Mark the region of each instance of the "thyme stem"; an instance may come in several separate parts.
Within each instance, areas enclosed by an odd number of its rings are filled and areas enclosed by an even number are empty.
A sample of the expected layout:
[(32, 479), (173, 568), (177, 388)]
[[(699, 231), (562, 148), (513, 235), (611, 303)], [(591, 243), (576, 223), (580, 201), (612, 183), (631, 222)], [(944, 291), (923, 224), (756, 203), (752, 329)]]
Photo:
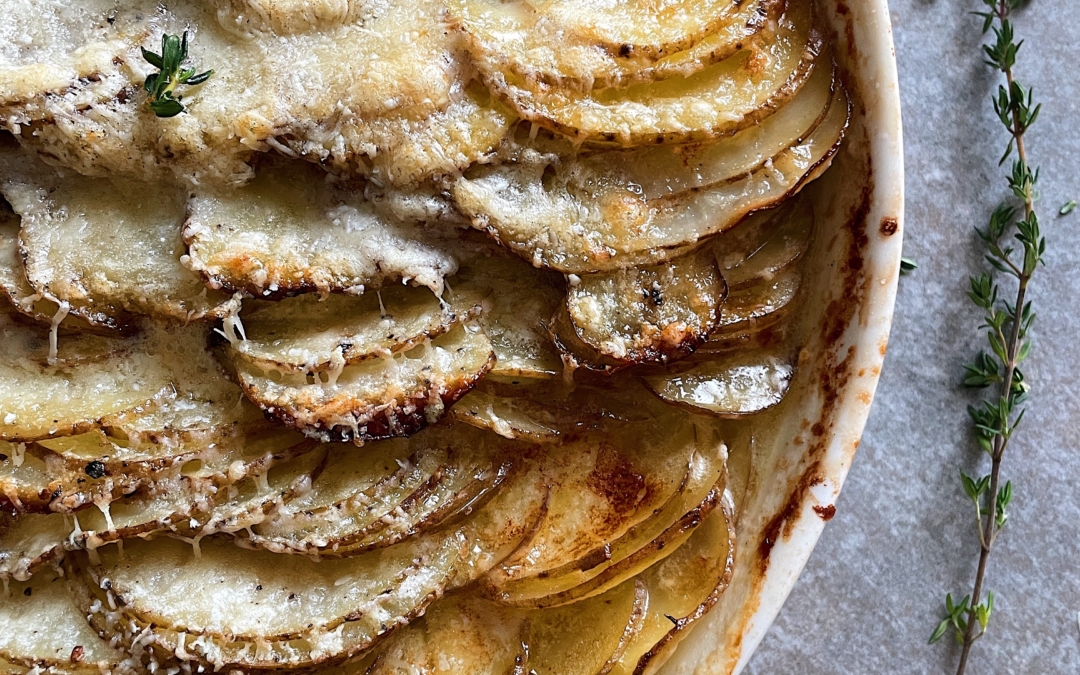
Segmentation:
[[(1006, 82), (992, 99), (997, 116), (1009, 134), (1009, 143), (1000, 165), (1016, 153), (1008, 183), (1014, 198), (1022, 202), (1022, 217), (1017, 217), (1016, 209), (1004, 204), (995, 210), (986, 229), (977, 232), (989, 250), (986, 259), (996, 271), (1017, 280), (1015, 303), (999, 300), (999, 287), (991, 273), (971, 278), (970, 299), (985, 312), (984, 327), (991, 349), (980, 353), (973, 364), (965, 365), (965, 385), (993, 389), (998, 396), (984, 401), (981, 408), (969, 407), (980, 447), (991, 457), (991, 473), (976, 480), (960, 472), (964, 491), (974, 504), (979, 534), (980, 553), (972, 593), (956, 603), (946, 594), (946, 615), (929, 639), (937, 642), (951, 628), (962, 648), (956, 675), (964, 675), (974, 643), (985, 635), (994, 604), (993, 592), (983, 595), (989, 559), (997, 538), (1006, 523), (1012, 495), (1012, 481), (1001, 482), (1002, 462), (1010, 440), (1025, 413), (1017, 408), (1025, 400), (1028, 388), (1019, 367), (1031, 350), (1027, 335), (1035, 317), (1026, 295), (1032, 276), (1041, 263), (1046, 244), (1040, 232), (1035, 205), (1038, 170), (1031, 171), (1024, 135), (1038, 117), (1041, 106), (1032, 104), (1032, 92), (1019, 85), (1012, 70), (1022, 42), (1015, 42), (1010, 14), (1026, 0), (981, 0), (989, 11), (975, 13), (984, 19), (983, 32), (994, 31), (995, 41), (982, 47), (989, 65), (1004, 74)], [(1010, 231), (1022, 246), (1020, 263), (1013, 259), (1014, 249), (1005, 238)]]

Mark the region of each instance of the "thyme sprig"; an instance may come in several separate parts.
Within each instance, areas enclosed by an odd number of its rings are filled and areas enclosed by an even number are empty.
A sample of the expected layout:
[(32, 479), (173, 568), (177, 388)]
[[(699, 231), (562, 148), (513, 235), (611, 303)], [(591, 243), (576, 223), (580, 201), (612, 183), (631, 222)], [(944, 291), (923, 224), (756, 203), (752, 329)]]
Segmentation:
[[(985, 330), (990, 349), (981, 351), (970, 364), (965, 365), (964, 385), (993, 391), (993, 395), (968, 410), (979, 447), (990, 457), (990, 473), (977, 478), (961, 473), (961, 486), (974, 507), (979, 536), (980, 553), (973, 591), (956, 603), (949, 593), (945, 600), (945, 615), (931, 635), (930, 642), (936, 642), (951, 630), (962, 649), (956, 674), (964, 674), (972, 645), (986, 633), (994, 607), (993, 593), (982, 596), (988, 560), (995, 542), (1008, 521), (1013, 492), (1011, 480), (1001, 484), (1001, 463), (1008, 445), (1024, 417), (1023, 405), (1030, 389), (1019, 367), (1030, 355), (1031, 344), (1028, 336), (1037, 315), (1026, 298), (1030, 281), (1043, 260), (1046, 247), (1035, 208), (1039, 170), (1030, 168), (1024, 136), (1038, 118), (1042, 106), (1034, 102), (1032, 90), (1021, 85), (1012, 72), (1023, 41), (1016, 41), (1010, 17), (1026, 0), (981, 0), (988, 10), (974, 13), (983, 18), (983, 34), (993, 31), (993, 40), (982, 46), (987, 64), (1004, 75), (1005, 82), (991, 98), (996, 115), (1008, 132), (1009, 139), (999, 165), (1013, 158), (1011, 172), (1006, 176), (1014, 205), (1006, 202), (994, 210), (985, 229), (976, 229), (987, 250), (985, 259), (993, 270), (970, 278), (968, 296), (985, 314), (979, 330)], [(1016, 284), (1014, 302), (1006, 300), (997, 279), (1009, 279)]]
[(213, 69), (197, 74), (194, 68), (182, 68), (188, 57), (188, 32), (185, 30), (182, 37), (166, 34), (162, 35), (162, 52), (158, 54), (142, 48), (143, 58), (161, 71), (150, 75), (145, 79), (144, 87), (148, 95), (148, 106), (159, 118), (171, 118), (183, 112), (182, 95), (176, 93), (176, 89), (181, 85), (192, 86), (204, 83), (212, 76)]

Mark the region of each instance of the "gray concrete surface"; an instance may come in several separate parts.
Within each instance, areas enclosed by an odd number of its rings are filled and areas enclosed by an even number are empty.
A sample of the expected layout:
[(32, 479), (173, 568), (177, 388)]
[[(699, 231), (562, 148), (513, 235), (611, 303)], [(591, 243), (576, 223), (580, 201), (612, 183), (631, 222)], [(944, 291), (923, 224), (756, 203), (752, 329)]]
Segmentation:
[[(889, 353), (862, 445), (838, 504), (838, 509), (779, 617), (747, 669), (747, 674), (913, 674), (954, 672), (959, 651), (954, 643), (926, 644), (942, 610), (946, 590), (961, 597), (971, 589), (978, 549), (973, 510), (961, 491), (957, 472), (984, 466), (971, 440), (965, 406), (976, 399), (960, 386), (961, 363), (986, 343), (975, 335), (981, 317), (963, 296), (968, 275), (982, 268), (980, 247), (972, 233), (1005, 194), (1004, 173), (995, 165), (1006, 140), (986, 98), (999, 82), (979, 58), (980, 24), (966, 12), (982, 7), (980, 0), (890, 0), (902, 92), (906, 151), (907, 211), (905, 251), (921, 268), (901, 280)], [(1027, 40), (1019, 56), (1018, 75), (1046, 105), (1028, 141), (1032, 163), (1042, 166), (1040, 214), (1049, 249), (1033, 293), (1038, 318), (1033, 356), (1025, 371), (1033, 389), (1029, 413), (1006, 460), (1004, 473), (1016, 486), (1012, 517), (991, 559), (987, 581), (998, 600), (989, 635), (976, 645), (969, 675), (1080, 673), (1080, 218), (1080, 208), (1069, 217), (1057, 217), (1058, 207), (1080, 194), (1080, 1), (1035, 0), (1015, 18), (1018, 35)]]

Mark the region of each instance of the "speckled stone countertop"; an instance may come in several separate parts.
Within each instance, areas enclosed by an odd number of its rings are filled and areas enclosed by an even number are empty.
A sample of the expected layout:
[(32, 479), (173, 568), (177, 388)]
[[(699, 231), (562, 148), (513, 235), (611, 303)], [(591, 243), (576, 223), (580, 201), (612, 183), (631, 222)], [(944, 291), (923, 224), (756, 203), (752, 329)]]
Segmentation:
[[(983, 226), (991, 210), (1006, 194), (1003, 170), (995, 165), (1007, 141), (987, 99), (999, 81), (980, 60), (980, 20), (967, 14), (982, 7), (980, 0), (890, 0), (903, 103), (906, 164), (907, 208), (905, 255), (916, 259), (921, 268), (901, 279), (888, 356), (862, 444), (831, 521), (781, 613), (746, 671), (749, 675), (808, 674), (894, 675), (954, 672), (959, 650), (950, 640), (931, 646), (926, 641), (940, 617), (946, 590), (960, 597), (970, 592), (978, 551), (974, 512), (960, 489), (959, 469), (988, 471), (972, 441), (965, 407), (976, 398), (958, 385), (962, 363), (986, 343), (975, 334), (981, 317), (964, 295), (968, 275), (984, 268), (973, 227)], [(1040, 215), (1049, 250), (1032, 294), (1038, 315), (1033, 356), (1024, 371), (1034, 390), (1028, 414), (1005, 463), (1004, 475), (1014, 481), (1015, 495), (1010, 521), (991, 558), (987, 582), (997, 597), (989, 635), (974, 647), (970, 675), (1080, 673), (1080, 265), (1080, 211), (1058, 218), (1060, 205), (1080, 196), (1080, 3), (1075, 0), (1034, 0), (1014, 18), (1018, 35), (1027, 40), (1020, 53), (1017, 74), (1045, 106), (1027, 141), (1031, 163), (1042, 167)]]

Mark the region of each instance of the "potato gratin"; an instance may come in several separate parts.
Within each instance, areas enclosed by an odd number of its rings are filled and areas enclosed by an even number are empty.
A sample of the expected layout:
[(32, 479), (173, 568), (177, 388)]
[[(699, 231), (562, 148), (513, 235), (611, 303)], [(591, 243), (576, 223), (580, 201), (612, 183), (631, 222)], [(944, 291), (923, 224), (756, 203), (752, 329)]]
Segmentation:
[(783, 399), (798, 364), (799, 345), (785, 325), (800, 297), (800, 259), (812, 240), (815, 213), (799, 190), (825, 170), (842, 142), (852, 108), (809, 0), (0, 0), (0, 193), (0, 578), (0, 673), (39, 674), (311, 670), (327, 673), (626, 674), (656, 671), (691, 624), (718, 603), (732, 573), (736, 513), (726, 471), (728, 430)]

